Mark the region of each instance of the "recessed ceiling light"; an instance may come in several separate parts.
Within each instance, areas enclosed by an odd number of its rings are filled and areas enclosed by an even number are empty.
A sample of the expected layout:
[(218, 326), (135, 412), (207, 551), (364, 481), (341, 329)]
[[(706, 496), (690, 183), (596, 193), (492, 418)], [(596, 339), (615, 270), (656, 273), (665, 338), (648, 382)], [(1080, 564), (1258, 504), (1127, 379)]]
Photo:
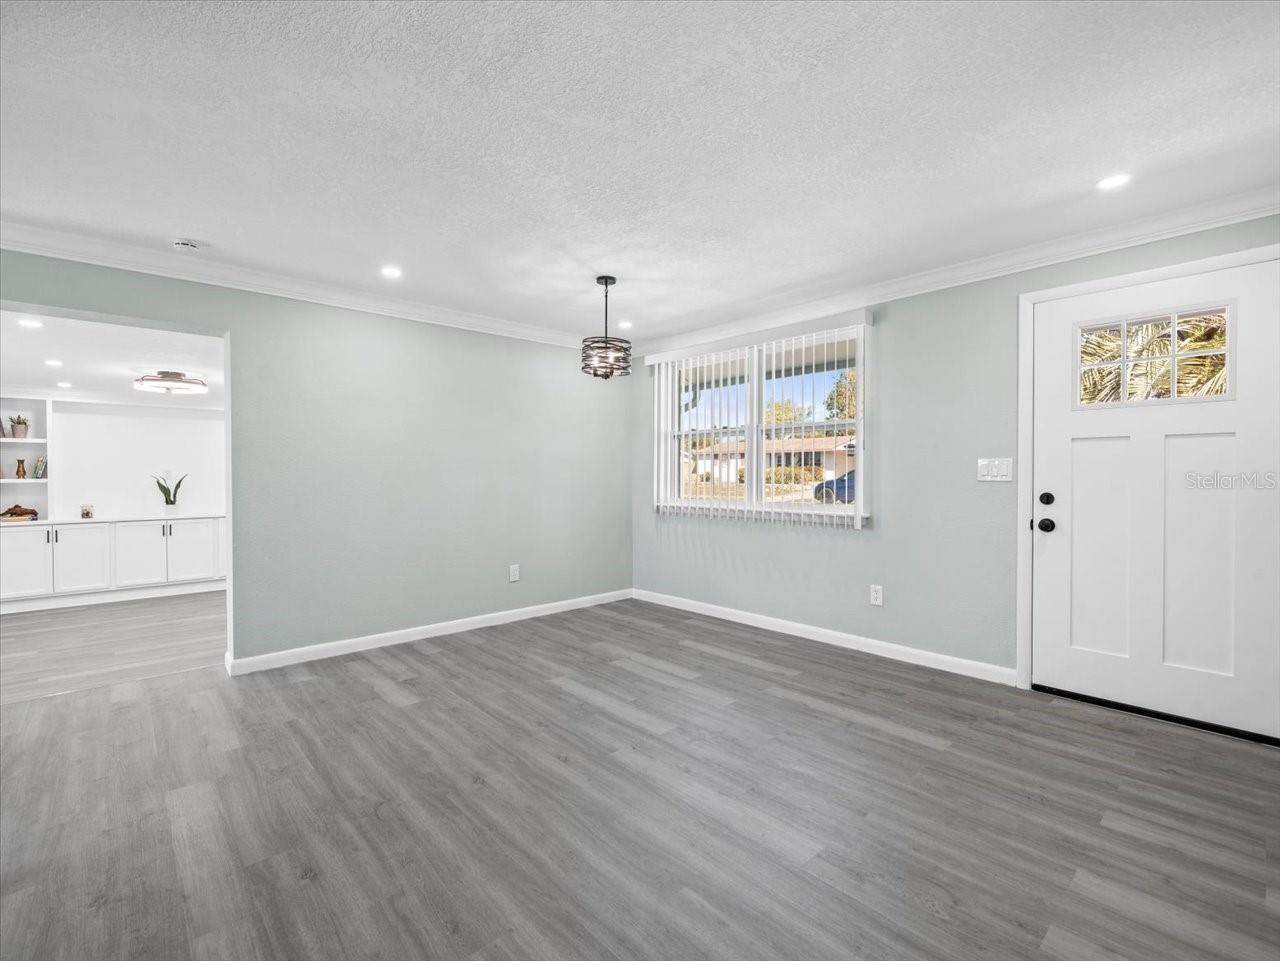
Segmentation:
[(56, 359), (48, 359), (44, 362), (46, 366), (57, 368), (63, 366), (63, 361)]
[(382, 276), (387, 279), (398, 279), (402, 277), (403, 271), (398, 265), (387, 264), (382, 266), (380, 271)]
[(633, 325), (631, 321), (620, 321), (618, 325), (620, 329), (631, 329)]
[(70, 388), (73, 386), (72, 383), (64, 381), (59, 381), (56, 385), (60, 388)]
[(23, 327), (35, 329), (44, 327), (42, 321), (35, 318), (27, 317), (23, 317), (18, 320), (19, 325)]
[(1096, 186), (1099, 190), (1106, 191), (1111, 191), (1119, 189), (1127, 185), (1131, 180), (1131, 174), (1122, 172), (1108, 176), (1099, 181)]

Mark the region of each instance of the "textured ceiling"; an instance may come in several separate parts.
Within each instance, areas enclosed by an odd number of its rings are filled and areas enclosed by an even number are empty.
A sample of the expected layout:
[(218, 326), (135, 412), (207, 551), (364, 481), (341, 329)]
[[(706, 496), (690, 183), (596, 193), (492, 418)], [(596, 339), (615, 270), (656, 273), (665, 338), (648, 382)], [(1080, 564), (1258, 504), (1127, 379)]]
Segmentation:
[[(82, 2), (3, 3), (0, 60), (0, 215), (5, 221), (164, 249), (172, 237), (195, 237), (207, 246), (197, 257), (358, 292), (461, 310), (585, 335), (599, 324), (598, 272), (618, 274), (614, 315), (633, 319), (637, 338), (672, 335), (836, 294), (846, 289), (1280, 183), (1280, 5), (1273, 3), (609, 3)], [(1133, 186), (1112, 196), (1096, 193), (1094, 181), (1118, 169), (1134, 172)], [(377, 276), (380, 263), (402, 264), (405, 278), (391, 285)]]

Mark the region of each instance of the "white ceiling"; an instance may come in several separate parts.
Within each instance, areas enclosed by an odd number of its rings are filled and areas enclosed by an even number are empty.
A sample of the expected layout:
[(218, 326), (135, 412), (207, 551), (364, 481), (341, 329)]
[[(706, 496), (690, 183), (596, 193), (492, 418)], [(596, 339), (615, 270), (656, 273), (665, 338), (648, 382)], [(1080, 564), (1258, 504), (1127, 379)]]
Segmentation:
[[(312, 289), (474, 313), (577, 337), (596, 332), (601, 313), (596, 273), (614, 273), (613, 316), (633, 320), (636, 339), (666, 338), (839, 295), (848, 289), (1246, 194), (1280, 205), (1280, 5), (1268, 2), (956, 3), (150, 3), (4, 3), (0, 75), (0, 217), (10, 240), (37, 230), (170, 255), (169, 240), (189, 236), (205, 244), (190, 272), (278, 278), (281, 290)], [(1131, 170), (1132, 186), (1105, 196), (1093, 188), (1100, 176)], [(392, 284), (377, 274), (386, 261), (403, 266), (404, 278)]]
[[(179, 408), (224, 409), (224, 343), (221, 338), (0, 310), (0, 394), (7, 397), (29, 395), (68, 400)], [(131, 384), (138, 376), (162, 369), (181, 371), (208, 381), (210, 391), (206, 395), (172, 396), (136, 391)], [(38, 318), (44, 326), (34, 329), (20, 325), (21, 318)], [(57, 368), (44, 364), (50, 359), (63, 361)], [(73, 385), (69, 389), (57, 387), (59, 380)]]

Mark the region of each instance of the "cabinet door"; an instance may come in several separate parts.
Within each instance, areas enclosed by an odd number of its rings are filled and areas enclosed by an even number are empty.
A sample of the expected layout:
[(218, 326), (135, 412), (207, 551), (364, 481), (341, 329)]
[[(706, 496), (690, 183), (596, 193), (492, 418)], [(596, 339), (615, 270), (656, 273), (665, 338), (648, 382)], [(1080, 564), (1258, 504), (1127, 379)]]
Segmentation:
[(170, 521), (168, 531), (168, 581), (176, 581), (210, 579), (218, 576), (216, 518), (203, 518)]
[(53, 588), (52, 569), (52, 536), (49, 526), (0, 529), (0, 598), (6, 599), (50, 594)]
[(128, 587), (164, 583), (166, 579), (166, 522), (156, 521), (115, 523), (115, 587)]
[(111, 542), (109, 525), (103, 524), (54, 526), (53, 551), (53, 587), (55, 592), (71, 592), (109, 589), (111, 585)]

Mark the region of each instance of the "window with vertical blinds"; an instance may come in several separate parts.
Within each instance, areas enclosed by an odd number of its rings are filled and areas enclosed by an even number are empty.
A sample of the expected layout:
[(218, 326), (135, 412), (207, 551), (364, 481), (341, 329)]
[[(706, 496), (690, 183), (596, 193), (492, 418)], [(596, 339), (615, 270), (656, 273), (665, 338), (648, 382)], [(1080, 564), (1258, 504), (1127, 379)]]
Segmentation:
[(654, 499), (657, 510), (788, 521), (820, 525), (861, 527), (866, 514), (866, 454), (864, 440), (866, 342), (865, 325), (860, 324), (655, 364), (654, 417), (655, 426)]

